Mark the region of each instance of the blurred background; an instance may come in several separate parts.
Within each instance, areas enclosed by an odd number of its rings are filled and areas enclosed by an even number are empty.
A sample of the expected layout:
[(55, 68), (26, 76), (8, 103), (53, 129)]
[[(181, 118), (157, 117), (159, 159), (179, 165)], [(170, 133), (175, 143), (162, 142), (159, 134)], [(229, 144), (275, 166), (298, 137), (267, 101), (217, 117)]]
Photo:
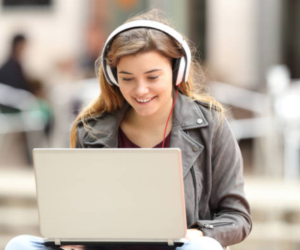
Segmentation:
[(300, 249), (300, 153), (300, 1), (296, 0), (184, 0), (83, 0), (79, 1), (67, 0), (0, 0), (0, 184), (0, 249), (4, 249), (5, 245), (12, 237), (22, 234), (31, 234), (40, 236), (35, 195), (35, 184), (32, 163), (32, 149), (38, 147), (68, 147), (69, 133), (73, 121), (80, 108), (99, 94), (99, 88), (94, 71), (94, 62), (98, 56), (108, 35), (128, 18), (140, 12), (156, 8), (165, 12), (177, 29), (197, 45), (199, 59), (205, 73), (204, 84), (208, 92), (227, 107), (227, 113), (244, 158), (244, 170), (246, 194), (250, 202), (254, 224), (251, 235), (242, 243), (231, 247), (231, 249)]

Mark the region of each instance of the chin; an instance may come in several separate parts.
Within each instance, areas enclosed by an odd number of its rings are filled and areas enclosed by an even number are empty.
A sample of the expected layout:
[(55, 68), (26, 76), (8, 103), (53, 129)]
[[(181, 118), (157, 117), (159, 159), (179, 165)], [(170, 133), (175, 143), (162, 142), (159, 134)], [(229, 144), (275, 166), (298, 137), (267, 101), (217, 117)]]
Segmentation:
[(138, 115), (146, 117), (149, 116), (153, 115), (155, 112), (154, 111), (140, 112), (136, 110), (136, 111)]

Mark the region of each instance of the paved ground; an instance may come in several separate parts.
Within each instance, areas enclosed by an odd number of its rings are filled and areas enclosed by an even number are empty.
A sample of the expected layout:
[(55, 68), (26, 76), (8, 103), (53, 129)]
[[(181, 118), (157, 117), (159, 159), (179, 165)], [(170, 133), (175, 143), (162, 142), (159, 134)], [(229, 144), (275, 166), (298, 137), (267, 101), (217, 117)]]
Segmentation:
[(254, 222), (253, 229), (249, 237), (242, 243), (232, 247), (233, 250), (263, 249), (282, 250), (299, 250), (300, 248), (300, 184), (299, 182), (287, 183), (277, 180), (260, 179), (246, 178), (246, 193), (251, 206), (252, 214), (252, 218)]

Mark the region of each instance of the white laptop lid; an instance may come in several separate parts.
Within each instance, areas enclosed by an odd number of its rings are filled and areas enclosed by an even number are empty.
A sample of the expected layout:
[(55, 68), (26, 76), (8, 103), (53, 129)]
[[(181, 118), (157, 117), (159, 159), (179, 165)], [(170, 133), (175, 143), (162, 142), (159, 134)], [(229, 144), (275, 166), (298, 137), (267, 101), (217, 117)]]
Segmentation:
[(45, 237), (58, 241), (130, 241), (134, 242), (145, 241), (164, 241), (180, 239), (186, 235), (186, 219), (182, 171), (181, 166), (181, 153), (179, 149), (34, 149), (34, 163), (41, 234)]

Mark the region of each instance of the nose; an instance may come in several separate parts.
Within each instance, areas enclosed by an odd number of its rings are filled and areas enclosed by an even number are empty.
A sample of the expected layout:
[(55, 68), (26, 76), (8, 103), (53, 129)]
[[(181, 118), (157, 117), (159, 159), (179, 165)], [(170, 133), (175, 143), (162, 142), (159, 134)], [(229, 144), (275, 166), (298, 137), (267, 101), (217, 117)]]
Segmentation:
[(138, 96), (143, 96), (149, 93), (149, 89), (147, 84), (145, 82), (141, 81), (140, 80), (137, 84), (136, 88), (135, 89), (135, 94)]

